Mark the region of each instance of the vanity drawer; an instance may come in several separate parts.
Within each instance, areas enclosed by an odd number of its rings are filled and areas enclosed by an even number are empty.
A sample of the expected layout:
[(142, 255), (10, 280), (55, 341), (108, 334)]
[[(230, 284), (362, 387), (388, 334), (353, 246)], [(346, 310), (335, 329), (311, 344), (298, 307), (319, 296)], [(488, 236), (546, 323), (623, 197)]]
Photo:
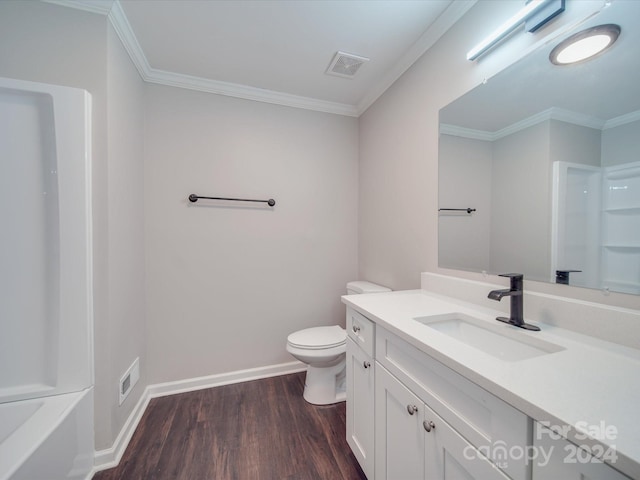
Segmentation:
[(375, 324), (370, 320), (351, 308), (347, 308), (346, 326), (349, 337), (361, 348), (369, 355), (373, 358), (374, 352)]
[(524, 458), (504, 458), (505, 446), (507, 450), (512, 446), (523, 447), (532, 443), (532, 425), (529, 417), (413, 346), (382, 328), (376, 330), (376, 360), (404, 384), (474, 446), (483, 452), (487, 452), (494, 463), (515, 480), (530, 480), (530, 468), (526, 463)]
[[(609, 459), (615, 463), (616, 458), (615, 447), (605, 447), (601, 445), (590, 447), (586, 445), (578, 446), (566, 440), (543, 425), (535, 423), (534, 447), (536, 452), (547, 452), (533, 460), (533, 480), (540, 480), (560, 478), (564, 480), (630, 480), (629, 478), (595, 457), (590, 453), (596, 453)], [(589, 451), (582, 449), (586, 447)]]

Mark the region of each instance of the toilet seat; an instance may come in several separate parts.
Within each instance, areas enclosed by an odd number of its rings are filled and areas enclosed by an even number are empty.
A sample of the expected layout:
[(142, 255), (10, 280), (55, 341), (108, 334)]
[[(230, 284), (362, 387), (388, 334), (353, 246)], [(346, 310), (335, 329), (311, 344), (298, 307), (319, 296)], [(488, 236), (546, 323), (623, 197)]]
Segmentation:
[(335, 325), (331, 326), (315, 327), (302, 330), (290, 334), (287, 338), (288, 345), (301, 349), (316, 350), (327, 349), (346, 344), (346, 331), (339, 326)]

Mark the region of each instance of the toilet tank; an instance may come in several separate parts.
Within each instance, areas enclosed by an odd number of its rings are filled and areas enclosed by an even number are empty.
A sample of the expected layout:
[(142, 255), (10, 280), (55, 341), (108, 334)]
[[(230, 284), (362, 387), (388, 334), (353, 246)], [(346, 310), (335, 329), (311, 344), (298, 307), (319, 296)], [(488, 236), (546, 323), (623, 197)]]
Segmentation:
[(366, 281), (352, 281), (347, 284), (347, 294), (362, 294), (373, 293), (390, 292), (392, 289)]

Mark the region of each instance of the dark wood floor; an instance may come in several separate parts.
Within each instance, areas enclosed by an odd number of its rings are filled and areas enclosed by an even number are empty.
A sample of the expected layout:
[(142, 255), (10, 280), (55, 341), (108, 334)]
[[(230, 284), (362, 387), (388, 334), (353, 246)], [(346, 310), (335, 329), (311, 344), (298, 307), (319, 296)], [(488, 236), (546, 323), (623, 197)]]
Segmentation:
[(312, 406), (302, 399), (304, 372), (152, 399), (119, 465), (115, 468), (97, 473), (92, 480), (222, 480), (226, 479), (249, 480), (257, 479), (272, 480), (366, 480), (345, 439), (345, 402), (329, 406)]

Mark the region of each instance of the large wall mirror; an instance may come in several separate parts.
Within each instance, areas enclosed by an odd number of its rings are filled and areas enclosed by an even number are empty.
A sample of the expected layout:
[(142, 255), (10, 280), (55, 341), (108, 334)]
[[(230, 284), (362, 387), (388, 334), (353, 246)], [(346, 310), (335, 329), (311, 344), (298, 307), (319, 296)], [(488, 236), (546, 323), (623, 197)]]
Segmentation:
[(583, 63), (565, 66), (553, 65), (549, 60), (550, 52), (567, 34), (553, 43), (542, 47), (440, 110), (439, 166), (439, 267), (490, 273), (521, 272), (528, 279), (636, 294), (640, 294), (640, 30), (640, 1), (618, 0), (582, 25), (578, 29), (610, 23), (621, 26), (620, 38), (609, 50)]

